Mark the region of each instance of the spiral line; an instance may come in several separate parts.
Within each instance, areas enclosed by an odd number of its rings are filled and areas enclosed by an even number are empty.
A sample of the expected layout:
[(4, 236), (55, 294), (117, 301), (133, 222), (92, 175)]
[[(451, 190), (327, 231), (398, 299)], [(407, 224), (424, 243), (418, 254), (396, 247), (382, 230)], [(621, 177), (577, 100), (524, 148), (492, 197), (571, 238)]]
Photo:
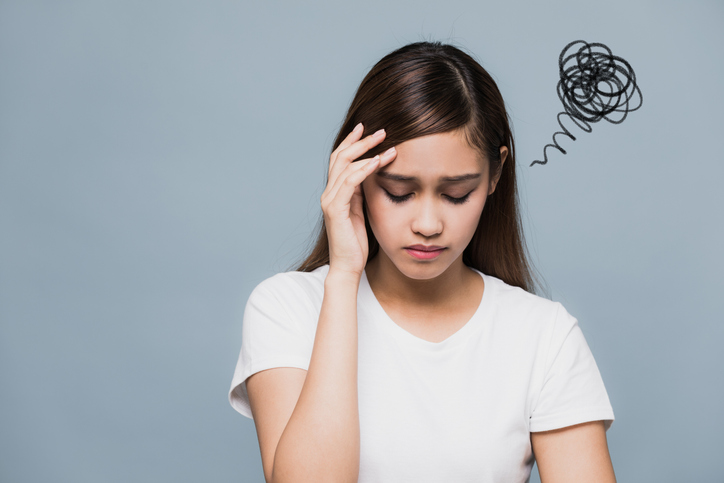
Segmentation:
[[(580, 128), (586, 132), (592, 132), (592, 124), (604, 119), (614, 124), (621, 124), (629, 113), (640, 108), (643, 101), (642, 93), (636, 82), (635, 74), (630, 64), (621, 57), (614, 56), (609, 48), (601, 43), (590, 43), (580, 40), (569, 43), (559, 55), (559, 71), (560, 79), (557, 85), (558, 96), (565, 110), (557, 115), (557, 119), (562, 131), (557, 132), (552, 136), (553, 144), (547, 144), (544, 148), (544, 161), (536, 160), (529, 165), (548, 163), (546, 150), (550, 147), (556, 148), (565, 155), (566, 151), (558, 143), (555, 136), (562, 134), (576, 140), (575, 136), (563, 125), (561, 117), (566, 115)], [(639, 103), (634, 107), (629, 106), (637, 95)], [(576, 44), (583, 44), (574, 52), (570, 54)]]

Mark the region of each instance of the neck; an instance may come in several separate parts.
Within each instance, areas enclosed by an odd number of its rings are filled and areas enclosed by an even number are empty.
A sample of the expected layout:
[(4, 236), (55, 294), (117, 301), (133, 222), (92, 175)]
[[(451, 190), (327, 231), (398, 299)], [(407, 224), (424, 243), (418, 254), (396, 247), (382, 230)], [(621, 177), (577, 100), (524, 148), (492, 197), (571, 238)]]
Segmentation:
[(381, 250), (367, 265), (365, 271), (369, 283), (378, 300), (397, 305), (412, 305), (420, 307), (437, 307), (454, 305), (460, 298), (465, 296), (469, 290), (472, 270), (463, 264), (462, 255), (443, 272), (433, 278), (425, 279), (414, 279), (407, 276), (399, 270)]

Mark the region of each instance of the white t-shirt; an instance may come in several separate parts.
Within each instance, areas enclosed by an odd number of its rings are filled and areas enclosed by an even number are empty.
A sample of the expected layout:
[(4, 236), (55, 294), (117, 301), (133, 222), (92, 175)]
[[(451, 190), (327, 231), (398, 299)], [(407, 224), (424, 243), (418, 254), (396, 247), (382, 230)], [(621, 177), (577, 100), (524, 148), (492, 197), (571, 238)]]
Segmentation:
[[(363, 273), (358, 291), (358, 384), (360, 435), (360, 462), (359, 483), (522, 482), (528, 481), (534, 461), (529, 434), (602, 419), (607, 430), (615, 418), (599, 370), (575, 318), (568, 314), (561, 304), (534, 295), (476, 270), (484, 279), (484, 294), (478, 309), (466, 325), (444, 341), (435, 343), (416, 337), (396, 324), (383, 310)], [(261, 282), (251, 294), (244, 313), (241, 350), (229, 394), (230, 404), (240, 413), (252, 419), (245, 382), (250, 375), (269, 368), (290, 367), (308, 369), (329, 266), (325, 265), (311, 272), (282, 272)]]

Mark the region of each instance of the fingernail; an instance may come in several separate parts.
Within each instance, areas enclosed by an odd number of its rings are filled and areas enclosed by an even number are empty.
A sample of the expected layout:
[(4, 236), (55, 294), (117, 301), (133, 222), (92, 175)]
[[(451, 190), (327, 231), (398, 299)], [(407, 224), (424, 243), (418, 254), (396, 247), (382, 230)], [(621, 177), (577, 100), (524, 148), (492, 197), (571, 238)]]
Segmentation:
[(381, 137), (385, 132), (385, 130), (383, 129), (381, 129), (379, 130), (373, 134), (373, 137)]
[(353, 132), (358, 132), (362, 127), (362, 123), (358, 123), (353, 130)]
[(395, 151), (395, 147), (392, 147), (390, 148), (384, 152), (382, 156), (387, 156), (393, 154)]

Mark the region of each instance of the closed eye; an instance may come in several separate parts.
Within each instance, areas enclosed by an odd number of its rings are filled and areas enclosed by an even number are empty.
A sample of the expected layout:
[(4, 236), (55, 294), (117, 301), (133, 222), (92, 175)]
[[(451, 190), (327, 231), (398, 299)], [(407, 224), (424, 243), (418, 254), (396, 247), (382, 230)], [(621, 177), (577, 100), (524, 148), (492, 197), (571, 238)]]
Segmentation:
[[(389, 200), (395, 203), (402, 203), (408, 200), (412, 195), (412, 193), (400, 196), (393, 195), (387, 191), (388, 190), (383, 189)], [(458, 198), (447, 195), (442, 195), (446, 198), (453, 204), (461, 204), (467, 202), (472, 191), (463, 196)]]

